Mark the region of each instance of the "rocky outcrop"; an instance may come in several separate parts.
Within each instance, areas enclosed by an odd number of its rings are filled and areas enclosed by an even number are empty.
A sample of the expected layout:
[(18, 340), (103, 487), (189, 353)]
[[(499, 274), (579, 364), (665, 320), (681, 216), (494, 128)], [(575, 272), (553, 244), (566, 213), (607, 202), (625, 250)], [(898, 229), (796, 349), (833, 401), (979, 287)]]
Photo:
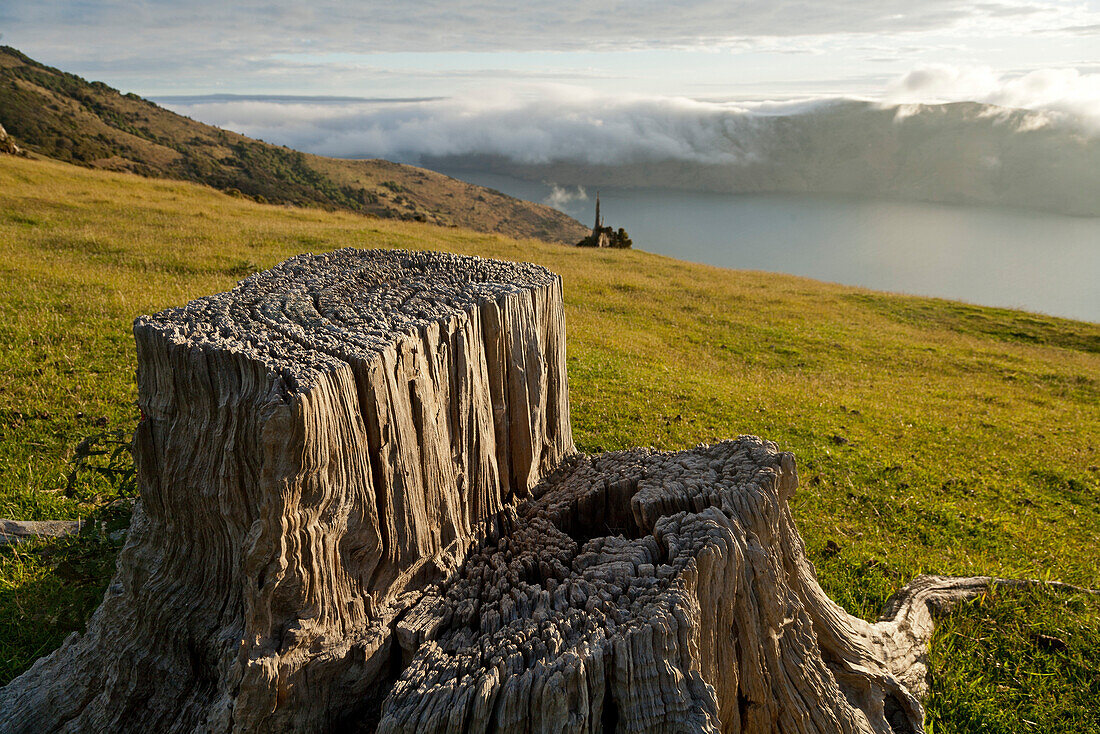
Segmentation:
[(595, 223), (589, 235), (575, 244), (579, 247), (612, 248), (623, 249), (632, 247), (633, 241), (622, 227), (616, 230), (609, 226), (605, 226), (601, 215), (599, 194), (597, 192), (596, 203)]
[(75, 635), (0, 692), (0, 732), (23, 732), (622, 731), (872, 732), (884, 734), (921, 731), (925, 646), (936, 607), (977, 593), (992, 580), (917, 579), (876, 624), (853, 618), (829, 600), (818, 585), (786, 503), (798, 487), (794, 457), (753, 436), (672, 454), (639, 449), (596, 456), (576, 454), (570, 428), (561, 280), (538, 266), (430, 253), (343, 250), (326, 255), (296, 257), (221, 294), (135, 321), (141, 419), (134, 441), (140, 496), (116, 575), (84, 635)]
[(0, 124), (0, 154), (21, 155), (22, 151), (16, 144), (15, 142), (2, 126)]

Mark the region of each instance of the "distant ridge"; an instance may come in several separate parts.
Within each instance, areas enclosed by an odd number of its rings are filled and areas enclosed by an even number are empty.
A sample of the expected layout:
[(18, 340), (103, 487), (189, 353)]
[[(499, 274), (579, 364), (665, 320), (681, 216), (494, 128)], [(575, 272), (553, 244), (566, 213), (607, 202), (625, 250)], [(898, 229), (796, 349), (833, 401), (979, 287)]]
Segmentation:
[(189, 180), (266, 202), (340, 209), (387, 218), (418, 221), (522, 237), (573, 243), (588, 231), (581, 223), (548, 206), (527, 202), (424, 169), (381, 160), (343, 160), (312, 155), (256, 140), (181, 116), (134, 94), (123, 94), (101, 82), (91, 82), (37, 62), (13, 48), (0, 45), (0, 123), (20, 146), (32, 153), (93, 168), (131, 172), (150, 177)]

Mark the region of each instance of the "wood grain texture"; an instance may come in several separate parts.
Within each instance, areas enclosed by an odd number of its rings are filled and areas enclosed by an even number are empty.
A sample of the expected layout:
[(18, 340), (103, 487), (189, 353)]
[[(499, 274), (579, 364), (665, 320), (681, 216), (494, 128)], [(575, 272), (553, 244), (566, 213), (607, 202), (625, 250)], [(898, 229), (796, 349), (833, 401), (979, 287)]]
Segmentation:
[(397, 626), (399, 640), (411, 661), (385, 702), (378, 732), (599, 731), (895, 732), (920, 730), (922, 707), (880, 654), (893, 624), (871, 625), (847, 616), (820, 591), (787, 506), (798, 481), (793, 456), (754, 436), (682, 452), (662, 453), (639, 449), (593, 457), (574, 456), (534, 490), (535, 497), (521, 504), (505, 535), (469, 557), (460, 574), (428, 590)]
[(294, 258), (225, 292), (135, 321), (141, 419), (134, 441), (140, 496), (116, 575), (83, 635), (75, 634), (0, 692), (0, 733), (52, 732), (826, 732), (892, 734), (922, 731), (927, 644), (935, 612), (983, 591), (996, 580), (920, 577), (895, 597), (883, 618), (873, 623), (848, 615), (821, 591), (787, 505), (798, 484), (794, 456), (754, 436), (669, 454), (640, 448), (590, 457), (575, 453), (570, 426), (561, 279), (541, 267), (432, 253), (345, 250)]
[(483, 528), (573, 448), (569, 421), (561, 279), (540, 267), (439, 254), (345, 250), (327, 255), (298, 257), (244, 281), (234, 290), (136, 321), (139, 403), (144, 416), (134, 438), (141, 493), (118, 572), (84, 635), (75, 635), (0, 693), (0, 731), (306, 731), (329, 725), (369, 692), (378, 671), (390, 668), (392, 622), (424, 584), (453, 572)]

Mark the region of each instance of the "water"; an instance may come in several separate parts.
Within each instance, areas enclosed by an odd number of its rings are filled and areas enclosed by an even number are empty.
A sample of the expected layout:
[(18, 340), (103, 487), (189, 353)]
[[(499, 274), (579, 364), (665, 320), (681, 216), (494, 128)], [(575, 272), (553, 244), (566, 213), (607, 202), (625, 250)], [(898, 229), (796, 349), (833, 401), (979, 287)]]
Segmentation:
[[(1100, 323), (1100, 219), (1002, 209), (804, 195), (736, 195), (658, 190), (602, 189), (599, 195), (606, 224), (628, 230), (636, 248), (685, 260), (733, 268), (779, 272), (888, 291), (949, 298), (978, 304), (1016, 308)], [(545, 201), (552, 190), (546, 185), (490, 174), (461, 172), (457, 177), (530, 200)], [(588, 225), (594, 214), (594, 191), (587, 200), (569, 202), (562, 208)]]

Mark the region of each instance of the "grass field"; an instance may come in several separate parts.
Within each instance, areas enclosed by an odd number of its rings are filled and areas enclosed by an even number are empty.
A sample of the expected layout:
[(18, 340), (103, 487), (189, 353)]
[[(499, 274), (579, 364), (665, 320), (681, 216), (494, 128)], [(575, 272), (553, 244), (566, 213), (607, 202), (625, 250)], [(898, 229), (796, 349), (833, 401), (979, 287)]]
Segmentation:
[[(349, 246), (427, 248), (542, 263), (564, 276), (574, 432), (581, 450), (596, 451), (642, 445), (673, 449), (749, 432), (774, 440), (797, 456), (802, 486), (792, 507), (825, 590), (853, 613), (872, 618), (892, 591), (920, 572), (1050, 578), (1084, 586), (1100, 587), (1100, 326), (1025, 313), (886, 294), (768, 273), (722, 270), (634, 251), (583, 250), (426, 225), (258, 204), (192, 185), (87, 170), (56, 163), (0, 157), (0, 517), (87, 519), (79, 537), (0, 549), (0, 683), (7, 681), (84, 624), (111, 575), (131, 489), (126, 475), (79, 471), (66, 491), (81, 440), (115, 430), (124, 438), (136, 423), (132, 318), (230, 287), (241, 277), (297, 253)], [(1100, 732), (1100, 601), (1081, 594), (1001, 591), (960, 609), (938, 628), (933, 648), (934, 689), (928, 704), (931, 732)]]

